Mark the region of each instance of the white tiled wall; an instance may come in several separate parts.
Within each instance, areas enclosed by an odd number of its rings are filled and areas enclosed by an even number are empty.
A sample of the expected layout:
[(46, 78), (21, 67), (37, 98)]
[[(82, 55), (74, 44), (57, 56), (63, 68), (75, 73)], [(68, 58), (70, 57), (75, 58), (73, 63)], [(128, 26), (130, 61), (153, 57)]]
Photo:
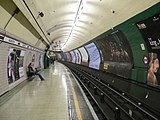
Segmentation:
[(7, 66), (8, 52), (8, 48), (9, 48), (8, 44), (4, 43), (1, 43), (0, 46), (0, 95), (7, 91), (9, 87), (8, 85), (7, 72)]
[[(32, 55), (36, 53), (38, 54), (42, 54), (44, 53), (40, 53), (33, 51), (25, 49), (12, 45), (5, 43), (2, 42), (0, 45), (0, 95), (1, 95), (9, 90), (10, 90), (22, 82), (27, 79), (26, 70), (28, 65), (32, 60)], [(23, 68), (24, 73), (24, 77), (21, 78), (13, 83), (9, 84), (8, 83), (7, 69), (7, 65), (8, 59), (9, 50), (11, 47), (25, 51), (25, 54), (23, 64), (24, 70)], [(36, 58), (38, 60), (35, 60), (35, 65), (38, 65), (39, 63), (39, 57), (37, 56), (38, 58)], [(33, 67), (38, 67), (36, 66), (35, 66)]]

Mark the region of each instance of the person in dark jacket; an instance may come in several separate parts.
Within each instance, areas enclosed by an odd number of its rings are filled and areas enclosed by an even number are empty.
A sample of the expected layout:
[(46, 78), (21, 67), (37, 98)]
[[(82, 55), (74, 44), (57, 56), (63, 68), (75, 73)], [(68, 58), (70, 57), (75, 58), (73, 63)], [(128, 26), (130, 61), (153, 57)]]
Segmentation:
[(35, 70), (35, 74), (38, 75), (41, 80), (44, 80), (44, 78), (39, 72), (36, 67)]
[(29, 63), (28, 68), (28, 76), (31, 77), (34, 75), (35, 75), (35, 71), (34, 70), (32, 67), (32, 63)]
[(31, 62), (28, 66), (28, 70), (29, 74), (28, 72), (29, 77), (32, 77), (34, 75), (38, 75), (41, 80), (44, 80), (44, 78), (39, 72), (36, 67), (34, 72), (34, 69), (32, 68), (32, 64)]

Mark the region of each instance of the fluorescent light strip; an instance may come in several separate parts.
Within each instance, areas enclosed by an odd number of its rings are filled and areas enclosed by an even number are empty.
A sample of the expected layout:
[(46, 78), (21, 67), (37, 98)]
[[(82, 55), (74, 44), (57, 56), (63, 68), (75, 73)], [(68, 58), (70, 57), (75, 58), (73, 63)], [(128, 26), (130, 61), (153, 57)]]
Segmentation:
[(80, 14), (81, 15), (84, 8), (84, 4), (86, 3), (86, 0), (80, 0), (79, 6), (77, 11), (76, 15), (73, 26), (72, 25), (71, 31), (66, 41), (63, 45), (62, 48), (64, 48), (64, 47), (70, 38), (71, 35), (73, 31), (74, 27), (76, 27), (76, 21), (77, 23), (80, 18)]

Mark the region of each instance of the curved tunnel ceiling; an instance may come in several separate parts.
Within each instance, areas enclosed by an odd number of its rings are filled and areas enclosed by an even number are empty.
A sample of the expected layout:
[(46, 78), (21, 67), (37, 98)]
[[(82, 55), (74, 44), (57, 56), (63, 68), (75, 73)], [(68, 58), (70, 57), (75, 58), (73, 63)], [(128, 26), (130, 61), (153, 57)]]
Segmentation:
[[(66, 51), (67, 51), (75, 48), (87, 42), (109, 29), (110, 29), (126, 20), (139, 13), (145, 10), (155, 4), (159, 2), (159, 0), (25, 0), (25, 1), (34, 15), (37, 19), (38, 22), (45, 32), (47, 34), (49, 33), (48, 37), (51, 43), (55, 43), (58, 42), (65, 52)], [(26, 7), (23, 2), (22, 0), (13, 0), (18, 7), (22, 10), (22, 6), (27, 11)], [(41, 11), (44, 15), (45, 16), (41, 17), (38, 15)], [(21, 5), (16, 3), (21, 2)]]
[(66, 28), (70, 27), (68, 28), (72, 27), (72, 25), (61, 23), (63, 24), (56, 25), (53, 27), (47, 30), (47, 33), (51, 33), (55, 31), (56, 30)]

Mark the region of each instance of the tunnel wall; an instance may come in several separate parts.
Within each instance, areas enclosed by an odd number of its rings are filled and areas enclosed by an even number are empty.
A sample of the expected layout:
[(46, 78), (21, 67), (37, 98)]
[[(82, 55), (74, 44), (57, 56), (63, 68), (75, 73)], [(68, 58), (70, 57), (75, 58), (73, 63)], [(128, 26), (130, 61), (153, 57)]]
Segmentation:
[(27, 73), (27, 67), (30, 62), (32, 62), (33, 66), (33, 68), (40, 67), (38, 68), (43, 69), (44, 67), (44, 51), (41, 50), (36, 48), (35, 47), (21, 41), (17, 40), (17, 39), (0, 33), (0, 95), (1, 95), (10, 90), (28, 78), (27, 77), (26, 71)]
[[(132, 98), (137, 99), (146, 105), (150, 108), (156, 111), (160, 112), (160, 107), (159, 103), (160, 97), (159, 93), (160, 91), (160, 67), (157, 72), (153, 74), (157, 77), (157, 83), (149, 83), (147, 76), (149, 75), (149, 71), (153, 55), (151, 58), (150, 55), (152, 53), (156, 53), (159, 61), (160, 61), (160, 52), (159, 54), (160, 49), (159, 44), (160, 46), (160, 34), (157, 33), (160, 31), (160, 3), (157, 4), (122, 23), (105, 32), (83, 45), (78, 48), (70, 51), (64, 52), (63, 61), (69, 67), (74, 69), (79, 68), (102, 80), (108, 84), (112, 85), (116, 89), (119, 91), (124, 92), (131, 96)], [(93, 49), (97, 50), (98, 49), (101, 62), (99, 63), (99, 67), (94, 68), (89, 66), (90, 61), (91, 59), (96, 61), (97, 55), (96, 53), (94, 58), (89, 56), (87, 45), (92, 44), (90, 43), (94, 43), (97, 47), (93, 47), (92, 52), (94, 53)], [(116, 47), (118, 48), (116, 57), (112, 57), (114, 56), (111, 51), (114, 51)], [(125, 55), (120, 53), (121, 47), (124, 52), (128, 56), (126, 60)], [(156, 28), (148, 31), (147, 27), (151, 27), (152, 25)], [(71, 58), (76, 57), (76, 62), (73, 62)], [(150, 25), (146, 24), (149, 20)], [(76, 54), (71, 54), (71, 51), (72, 51)], [(119, 37), (119, 32), (122, 33)], [(88, 55), (84, 55), (86, 52)], [(119, 48), (117, 47), (119, 44)], [(150, 37), (147, 36), (150, 35)], [(152, 40), (149, 39), (152, 38)], [(153, 43), (154, 40), (154, 45)]]
[[(100, 61), (98, 64), (99, 66), (98, 68), (91, 67), (91, 68), (96, 69), (107, 72), (112, 73), (116, 75), (131, 79), (131, 80), (139, 82), (146, 84), (147, 82), (147, 78), (149, 66), (150, 59), (149, 58), (149, 46), (146, 41), (142, 35), (140, 30), (138, 29), (137, 24), (140, 21), (142, 21), (151, 17), (154, 17), (154, 15), (158, 14), (159, 16), (160, 12), (160, 3), (157, 3), (157, 4), (146, 10), (142, 12), (122, 23), (105, 32), (83, 45), (78, 48), (64, 53), (64, 57), (65, 61), (83, 65), (87, 67), (90, 67), (90, 62), (97, 57), (98, 54), (96, 52), (95, 58), (88, 53), (89, 49), (86, 46), (90, 44), (95, 44), (96, 47), (91, 48), (99, 51)], [(80, 58), (79, 62), (73, 62), (72, 59), (78, 59)], [(97, 64), (96, 60), (94, 64)], [(158, 80), (158, 83), (160, 83), (160, 80)], [(84, 55), (87, 53), (89, 55)], [(74, 56), (72, 52), (74, 52)]]

